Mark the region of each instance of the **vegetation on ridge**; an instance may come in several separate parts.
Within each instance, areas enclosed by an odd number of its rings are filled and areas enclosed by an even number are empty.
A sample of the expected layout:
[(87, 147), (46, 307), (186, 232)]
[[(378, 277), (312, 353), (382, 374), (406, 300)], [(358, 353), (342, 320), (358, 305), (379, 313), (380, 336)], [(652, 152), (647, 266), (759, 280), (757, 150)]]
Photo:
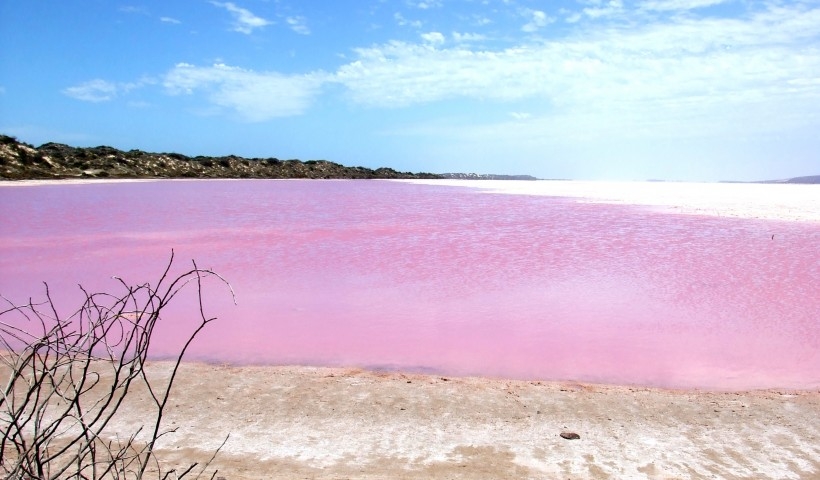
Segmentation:
[(35, 148), (10, 136), (0, 135), (0, 179), (14, 180), (29, 179), (96, 178), (271, 178), (284, 179), (289, 178), (386, 179), (443, 178), (436, 174), (401, 172), (388, 168), (373, 169), (362, 167), (349, 167), (325, 160), (300, 161), (271, 158), (261, 159), (257, 158), (249, 159), (236, 156), (208, 157), (204, 156), (190, 157), (176, 153), (151, 153), (138, 150), (123, 151), (107, 146), (79, 148), (57, 143), (47, 143)]

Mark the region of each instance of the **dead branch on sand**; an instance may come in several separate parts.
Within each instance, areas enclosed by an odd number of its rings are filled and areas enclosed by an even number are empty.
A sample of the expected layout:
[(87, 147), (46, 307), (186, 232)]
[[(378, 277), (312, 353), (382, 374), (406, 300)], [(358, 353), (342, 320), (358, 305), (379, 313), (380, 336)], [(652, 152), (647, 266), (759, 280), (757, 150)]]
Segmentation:
[[(203, 328), (217, 318), (205, 316), (202, 299), (203, 280), (213, 278), (230, 288), (228, 282), (210, 269), (201, 269), (192, 260), (193, 268), (175, 277), (169, 274), (175, 257), (172, 250), (170, 260), (156, 284), (129, 285), (120, 278), (114, 277), (124, 290), (120, 293), (90, 292), (80, 287), (85, 299), (80, 308), (68, 317), (60, 316), (46, 284), (46, 301), (18, 305), (3, 297), (7, 307), (0, 312), (0, 367), (4, 381), (0, 394), (0, 429), (3, 433), (0, 448), (0, 470), (4, 478), (17, 480), (70, 478), (85, 479), (140, 479), (155, 475), (161, 479), (200, 478), (208, 466), (167, 467), (156, 456), (157, 441), (176, 429), (163, 429), (162, 422), (174, 381), (186, 351)], [(199, 311), (197, 323), (172, 361), (170, 376), (156, 377), (147, 373), (145, 368), (155, 328), (168, 304), (181, 290), (190, 285), (196, 288)], [(153, 412), (137, 430), (124, 434), (114, 430), (112, 426), (129, 394), (137, 390), (146, 391)]]

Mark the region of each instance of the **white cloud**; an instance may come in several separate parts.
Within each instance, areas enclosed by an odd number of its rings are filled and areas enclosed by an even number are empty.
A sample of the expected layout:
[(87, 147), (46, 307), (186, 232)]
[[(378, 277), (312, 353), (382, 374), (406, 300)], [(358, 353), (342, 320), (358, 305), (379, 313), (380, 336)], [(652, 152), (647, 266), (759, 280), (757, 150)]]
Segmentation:
[(535, 10), (527, 10), (526, 13), (529, 18), (529, 22), (522, 26), (521, 30), (525, 32), (534, 32), (552, 22), (552, 19), (546, 15), (543, 11)]
[(422, 22), (417, 20), (410, 21), (405, 18), (402, 14), (397, 12), (393, 15), (395, 20), (399, 26), (410, 26), (414, 28), (422, 28)]
[(514, 49), (499, 52), (487, 51), (472, 51), (462, 46), (446, 49), (433, 49), (426, 45), (416, 45), (392, 41), (390, 44), (355, 50), (360, 59), (337, 69), (336, 79), (347, 87), (355, 101), (374, 106), (403, 106), (455, 97), (514, 99), (532, 95), (542, 88), (538, 79), (549, 70), (543, 59), (538, 59), (524, 50)]
[(467, 42), (473, 42), (482, 41), (486, 39), (485, 35), (473, 33), (467, 33), (453, 32), (452, 35), (453, 40), (458, 43)]
[(212, 1), (211, 3), (216, 6), (227, 10), (234, 18), (233, 30), (245, 34), (251, 34), (254, 29), (261, 28), (274, 23), (254, 14), (248, 10), (237, 6), (231, 2), (220, 2)]
[(422, 1), (409, 1), (407, 2), (409, 6), (414, 7), (420, 9), (427, 9), (434, 8), (443, 6), (441, 0), (426, 0)]
[(79, 100), (97, 103), (111, 100), (122, 94), (126, 94), (134, 90), (150, 84), (156, 83), (155, 80), (149, 77), (144, 77), (135, 82), (121, 82), (117, 83), (99, 79), (91, 80), (72, 87), (65, 88), (62, 92), (66, 95)]
[[(220, 64), (207, 67), (179, 64), (164, 76), (163, 85), (170, 94), (202, 94), (209, 104), (251, 122), (305, 113), (328, 81), (342, 86), (353, 101), (363, 106), (396, 108), (458, 98), (504, 103), (517, 102), (505, 106), (509, 130), (532, 124), (532, 130), (555, 128), (557, 119), (578, 129), (586, 125), (597, 131), (615, 131), (624, 136), (649, 131), (672, 135), (684, 125), (698, 125), (689, 131), (715, 131), (728, 122), (737, 125), (744, 117), (747, 124), (789, 126), (803, 124), (820, 109), (820, 49), (816, 43), (820, 33), (820, 8), (809, 9), (803, 4), (758, 9), (742, 18), (680, 16), (639, 26), (611, 21), (603, 27), (597, 22), (573, 35), (497, 49), (469, 43), (484, 36), (454, 32), (450, 44), (440, 32), (424, 32), (416, 43), (394, 41), (356, 50), (332, 76), (321, 72), (295, 75), (247, 70)], [(65, 95), (95, 103), (109, 100), (151, 82), (148, 78), (132, 83), (115, 83), (97, 79), (64, 90)]]
[(88, 81), (76, 86), (70, 87), (63, 90), (64, 94), (79, 100), (93, 102), (102, 102), (111, 100), (117, 96), (119, 87), (114, 83), (99, 79), (94, 80)]
[[(501, 49), (478, 48), (456, 43), (440, 49), (395, 42), (356, 51), (358, 59), (339, 70), (338, 80), (346, 85), (353, 100), (365, 105), (392, 108), (458, 98), (492, 101), (509, 113), (505, 117), (481, 120), (465, 109), (433, 121), (426, 119), (384, 133), (432, 140), (417, 143), (428, 150), (416, 155), (432, 158), (470, 158), (470, 162), (494, 161), (512, 151), (535, 166), (543, 163), (548, 151), (550, 175), (581, 176), (633, 175), (637, 178), (666, 177), (713, 179), (743, 176), (764, 178), (768, 175), (749, 173), (750, 155), (804, 156), (806, 141), (816, 131), (820, 98), (820, 8), (807, 9), (807, 3), (782, 5), (753, 7), (746, 15), (721, 18), (712, 15), (698, 19), (695, 12), (639, 25), (622, 17), (596, 22), (572, 35)], [(582, 172), (575, 165), (586, 165)]]
[(560, 12), (565, 15), (565, 22), (571, 24), (579, 22), (583, 17), (583, 14), (578, 12), (572, 12), (564, 10), (564, 11)]
[(181, 22), (175, 18), (163, 16), (164, 17), (160, 17), (160, 21), (164, 23), (176, 24), (180, 24)]
[(589, 17), (594, 19), (614, 16), (623, 13), (623, 5), (622, 0), (611, 0), (604, 5), (593, 7), (584, 8), (583, 13)]
[(299, 34), (305, 35), (309, 35), (311, 32), (309, 28), (307, 27), (305, 18), (300, 16), (294, 17), (287, 17), (286, 21), (289, 27), (295, 32)]
[(435, 45), (442, 44), (446, 41), (444, 35), (439, 32), (427, 32), (429, 33), (424, 33), (420, 35), (424, 42), (430, 44)]
[(128, 93), (133, 90), (141, 88), (147, 85), (152, 85), (157, 83), (156, 79), (148, 76), (144, 76), (134, 82), (122, 82), (117, 84), (119, 91), (123, 93)]
[(164, 78), (163, 85), (170, 94), (191, 94), (202, 92), (206, 94), (209, 102), (218, 107), (233, 111), (246, 121), (257, 122), (279, 117), (299, 115), (305, 112), (318, 94), (326, 76), (320, 73), (288, 76), (274, 72), (257, 72), (220, 64), (209, 67), (199, 67), (187, 64), (177, 64)]
[(717, 5), (732, 0), (648, 0), (639, 4), (639, 8), (646, 10), (666, 11), (675, 10), (689, 10)]
[(550, 105), (551, 116), (570, 115), (579, 120), (586, 114), (591, 125), (632, 125), (637, 129), (654, 129), (656, 125), (669, 125), (668, 132), (689, 121), (710, 130), (725, 119), (738, 120), (744, 112), (758, 115), (747, 122), (770, 125), (774, 117), (787, 124), (800, 124), (820, 110), (820, 85), (814, 81), (820, 68), (820, 48), (815, 46), (820, 33), (820, 8), (807, 10), (805, 4), (761, 10), (742, 18), (705, 18), (679, 17), (646, 25), (589, 29), (571, 37), (495, 50), (457, 43), (447, 48), (433, 48), (427, 43), (392, 42), (356, 50), (357, 59), (339, 68), (334, 79), (345, 86), (354, 102), (375, 107), (399, 107), (456, 98), (463, 98), (501, 102), (524, 101)]

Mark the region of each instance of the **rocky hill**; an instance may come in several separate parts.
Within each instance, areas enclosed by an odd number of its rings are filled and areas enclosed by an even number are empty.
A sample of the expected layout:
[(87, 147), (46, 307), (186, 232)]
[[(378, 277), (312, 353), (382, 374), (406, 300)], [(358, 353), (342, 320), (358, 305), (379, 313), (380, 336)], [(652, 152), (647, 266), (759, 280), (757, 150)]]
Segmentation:
[(292, 178), (389, 179), (442, 178), (436, 174), (400, 172), (389, 168), (370, 169), (363, 167), (349, 167), (325, 160), (308, 161), (252, 158), (248, 159), (236, 156), (210, 157), (201, 156), (191, 157), (175, 153), (151, 153), (138, 150), (123, 151), (110, 147), (79, 148), (57, 143), (47, 143), (37, 147), (21, 142), (10, 136), (0, 135), (0, 179), (12, 180), (29, 179), (96, 178)]

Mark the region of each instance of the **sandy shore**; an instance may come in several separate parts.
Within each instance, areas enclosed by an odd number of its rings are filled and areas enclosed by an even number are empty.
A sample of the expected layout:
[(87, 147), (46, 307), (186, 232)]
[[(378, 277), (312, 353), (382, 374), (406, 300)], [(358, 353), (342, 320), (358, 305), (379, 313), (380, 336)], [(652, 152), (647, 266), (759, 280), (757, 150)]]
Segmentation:
[[(165, 426), (179, 428), (162, 444), (164, 458), (169, 462), (205, 461), (229, 433), (230, 437), (213, 465), (226, 480), (253, 479), (342, 478), (463, 479), (510, 478), (555, 479), (646, 479), (739, 478), (820, 479), (820, 392), (783, 391), (723, 392), (672, 391), (643, 388), (412, 375), (310, 367), (233, 367), (186, 363), (181, 373)], [(126, 407), (126, 417), (116, 426), (124, 432), (132, 431), (145, 420), (144, 399), (137, 396)], [(570, 441), (559, 436), (563, 432), (578, 433), (580, 439)], [(165, 374), (167, 364), (154, 364), (154, 373)]]

